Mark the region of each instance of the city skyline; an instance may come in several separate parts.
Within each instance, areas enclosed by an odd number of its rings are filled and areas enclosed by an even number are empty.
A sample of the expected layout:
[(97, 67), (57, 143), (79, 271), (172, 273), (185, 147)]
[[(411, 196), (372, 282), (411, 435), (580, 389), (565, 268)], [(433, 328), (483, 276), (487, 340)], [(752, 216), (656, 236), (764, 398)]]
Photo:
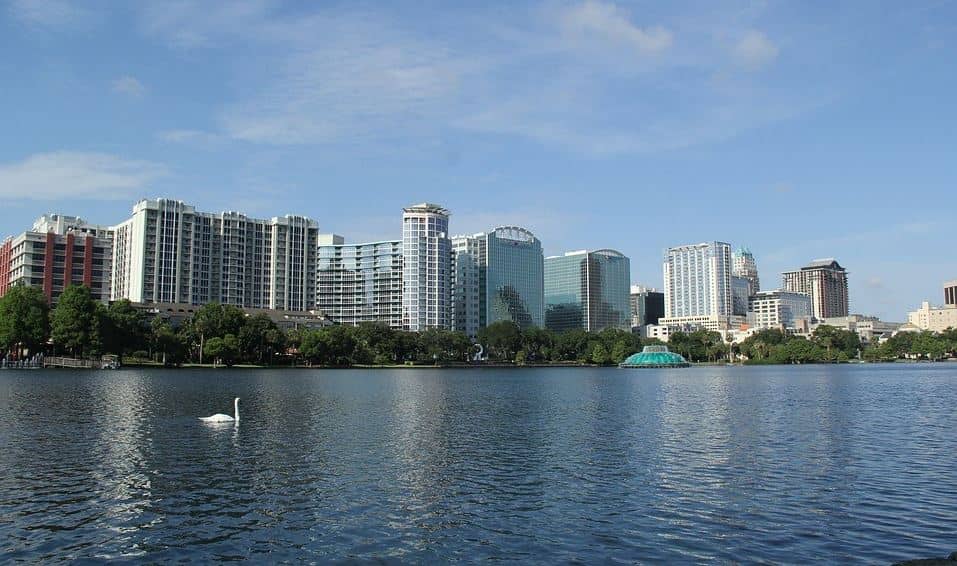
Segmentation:
[(497, 225), (524, 225), (542, 239), (545, 255), (611, 246), (632, 258), (632, 282), (659, 287), (661, 252), (679, 242), (726, 241), (751, 248), (765, 274), (779, 274), (820, 257), (838, 257), (849, 270), (853, 310), (897, 320), (924, 300), (939, 301), (939, 283), (954, 278), (957, 266), (946, 239), (951, 218), (942, 203), (957, 182), (946, 125), (956, 118), (948, 101), (957, 88), (951, 64), (957, 39), (945, 23), (955, 18), (954, 4), (879, 6), (844, 4), (818, 14), (807, 6), (719, 2), (707, 11), (681, 4), (656, 6), (604, 1), (519, 3), (507, 15), (494, 6), (425, 7), (399, 3), (370, 14), (361, 7), (183, 2), (173, 6), (14, 1), (0, 7), (0, 45), (8, 55), (3, 100), (10, 135), (0, 141), (0, 233), (22, 232), (24, 221), (53, 211), (104, 224), (126, 213), (129, 201), (160, 196), (191, 202), (204, 211), (238, 209), (258, 218), (295, 214), (318, 219), (321, 231), (344, 234), (353, 243), (396, 238), (395, 210), (412, 202), (440, 202), (454, 212), (452, 233), (476, 233)]

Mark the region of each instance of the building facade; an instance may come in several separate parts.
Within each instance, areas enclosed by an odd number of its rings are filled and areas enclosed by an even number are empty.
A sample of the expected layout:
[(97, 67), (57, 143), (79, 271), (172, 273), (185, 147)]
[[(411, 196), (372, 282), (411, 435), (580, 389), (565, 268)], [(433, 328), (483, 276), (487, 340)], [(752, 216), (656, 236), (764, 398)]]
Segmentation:
[(490, 232), (453, 238), (454, 262), (453, 315), (455, 329), (474, 337), (481, 328), (502, 320), (512, 321), (522, 329), (544, 326), (544, 289), (543, 256), (541, 242), (529, 231), (521, 227), (506, 226), (494, 229)]
[(557, 332), (579, 329), (598, 331), (608, 328), (631, 329), (630, 290), (630, 259), (615, 250), (603, 250), (569, 252), (563, 255), (544, 258), (545, 327)]
[(650, 325), (657, 325), (659, 320), (664, 317), (664, 293), (660, 292), (653, 288), (648, 288), (636, 285), (632, 285), (630, 289), (631, 324), (633, 330)]
[(103, 302), (109, 302), (111, 292), (112, 232), (107, 228), (90, 224), (77, 217), (53, 214), (41, 216), (34, 224), (32, 229), (4, 241), (0, 247), (0, 296), (4, 295), (12, 286), (23, 285), (41, 288), (50, 305), (55, 304), (65, 288), (72, 284), (83, 285), (89, 288), (94, 299)]
[(403, 295), (402, 306), (403, 328), (412, 331), (420, 331), (429, 328), (452, 328), (452, 252), (449, 234), (449, 211), (436, 204), (423, 203), (403, 209)]
[(749, 249), (740, 246), (732, 255), (732, 275), (746, 279), (749, 284), (749, 296), (757, 293), (760, 289), (760, 281), (756, 262), (753, 255)]
[(753, 286), (750, 280), (743, 277), (731, 276), (732, 300), (732, 315), (737, 316), (746, 316), (749, 308), (749, 302), (750, 298), (753, 294), (751, 290)]
[(728, 243), (714, 242), (672, 247), (667, 250), (663, 267), (664, 275), (665, 319), (680, 323), (681, 319), (696, 320), (703, 317), (717, 321), (728, 320), (733, 314), (733, 307), (731, 247)]
[(849, 312), (848, 282), (846, 270), (833, 258), (814, 261), (798, 270), (783, 273), (783, 290), (810, 295), (812, 303), (812, 314), (814, 318), (819, 319), (848, 316)]
[(918, 310), (908, 313), (908, 322), (921, 330), (925, 330), (935, 332), (940, 332), (952, 328), (957, 328), (957, 307), (947, 306), (935, 308), (925, 301)]
[(806, 323), (812, 315), (811, 302), (810, 296), (802, 293), (796, 293), (779, 290), (759, 292), (750, 298), (748, 319), (752, 327), (760, 329), (776, 328), (781, 329), (796, 329), (802, 321)]
[(157, 199), (137, 202), (129, 219), (114, 227), (112, 300), (125, 298), (138, 303), (178, 303), (198, 305), (215, 302), (249, 308), (304, 311), (314, 308), (316, 281), (315, 275), (318, 227), (315, 221), (301, 216), (275, 217), (269, 220), (254, 219), (236, 212), (206, 213), (180, 201)]
[(950, 306), (957, 306), (957, 280), (952, 280), (954, 281), (949, 281), (944, 284), (944, 299), (945, 305)]
[(331, 234), (320, 234), (317, 257), (316, 308), (338, 324), (355, 325), (368, 322), (382, 324), (398, 330), (402, 329), (402, 240), (394, 240), (354, 244), (345, 244), (342, 236)]

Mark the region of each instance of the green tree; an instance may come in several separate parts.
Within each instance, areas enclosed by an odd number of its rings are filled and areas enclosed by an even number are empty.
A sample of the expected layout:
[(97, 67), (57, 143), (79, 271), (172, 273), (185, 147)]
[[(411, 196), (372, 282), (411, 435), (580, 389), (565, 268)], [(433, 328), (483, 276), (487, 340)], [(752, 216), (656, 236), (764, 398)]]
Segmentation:
[(99, 352), (101, 347), (100, 324), (101, 319), (97, 304), (92, 297), (89, 288), (81, 285), (69, 285), (60, 296), (58, 302), (51, 315), (51, 338), (55, 345), (65, 349), (75, 356), (81, 357)]
[(238, 336), (245, 322), (245, 313), (240, 309), (232, 305), (225, 305), (218, 303), (207, 303), (198, 309), (191, 320), (191, 331), (195, 334), (199, 349), (199, 362), (202, 363), (205, 341), (213, 337), (223, 337), (228, 334)]
[(246, 319), (240, 330), (238, 337), (239, 350), (242, 358), (247, 361), (259, 364), (271, 364), (276, 353), (281, 352), (285, 346), (286, 337), (282, 330), (265, 314), (259, 314)]
[(514, 322), (506, 320), (495, 322), (481, 329), (478, 334), (478, 340), (485, 348), (491, 359), (502, 361), (513, 361), (516, 353), (523, 348), (523, 339), (521, 330)]
[(99, 309), (101, 333), (104, 351), (121, 356), (129, 352), (145, 348), (147, 341), (147, 333), (145, 321), (142, 313), (133, 307), (129, 300), (124, 299), (114, 302), (108, 307)]
[(589, 357), (592, 363), (602, 365), (609, 363), (610, 359), (609, 353), (601, 341), (595, 341), (591, 350)]
[(627, 357), (640, 350), (633, 345), (625, 341), (617, 341), (614, 345), (611, 351), (611, 362), (617, 364), (622, 363)]
[(551, 331), (541, 328), (531, 327), (522, 331), (522, 348), (525, 360), (538, 361), (548, 360), (551, 356), (555, 341), (555, 336)]
[(376, 323), (362, 323), (357, 328), (357, 337), (372, 354), (372, 363), (379, 365), (393, 364), (400, 361), (398, 350), (398, 340), (396, 331), (384, 324)]
[(47, 342), (49, 335), (49, 310), (46, 298), (39, 288), (25, 286), (13, 286), (0, 300), (0, 349), (15, 352), (19, 358), (24, 348), (32, 354), (40, 351)]
[(161, 362), (167, 366), (174, 365), (178, 365), (185, 361), (187, 352), (187, 342), (181, 334), (177, 332), (168, 322), (162, 318), (157, 316), (151, 322), (149, 340), (152, 351), (159, 357)]
[(240, 353), (239, 340), (232, 334), (227, 334), (223, 337), (213, 337), (207, 340), (205, 344), (205, 353), (208, 358), (221, 361), (224, 365), (229, 366), (234, 365), (238, 358)]

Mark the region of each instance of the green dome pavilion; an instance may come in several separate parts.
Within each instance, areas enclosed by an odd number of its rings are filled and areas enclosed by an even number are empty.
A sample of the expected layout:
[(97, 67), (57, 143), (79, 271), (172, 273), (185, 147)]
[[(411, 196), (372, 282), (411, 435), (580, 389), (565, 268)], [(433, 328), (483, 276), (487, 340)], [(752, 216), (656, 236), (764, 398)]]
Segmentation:
[(642, 352), (633, 354), (620, 364), (620, 367), (627, 368), (662, 368), (685, 367), (691, 366), (685, 358), (679, 354), (670, 352), (667, 346), (659, 345), (650, 345), (644, 347)]

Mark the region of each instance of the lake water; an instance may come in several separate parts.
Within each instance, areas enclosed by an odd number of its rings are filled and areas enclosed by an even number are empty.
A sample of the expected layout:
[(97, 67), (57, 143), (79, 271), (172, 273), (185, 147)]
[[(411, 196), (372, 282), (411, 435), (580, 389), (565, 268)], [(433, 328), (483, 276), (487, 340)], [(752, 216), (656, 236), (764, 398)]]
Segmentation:
[[(482, 370), (123, 370), (112, 372), (0, 371), (0, 561), (238, 559), (261, 561), (383, 560), (420, 562), (497, 559), (543, 562), (810, 562), (888, 563), (905, 558), (939, 556), (957, 550), (957, 365), (900, 365), (694, 368), (681, 370), (562, 369)], [(233, 396), (242, 397), (240, 425), (205, 425), (196, 417), (231, 410)]]

